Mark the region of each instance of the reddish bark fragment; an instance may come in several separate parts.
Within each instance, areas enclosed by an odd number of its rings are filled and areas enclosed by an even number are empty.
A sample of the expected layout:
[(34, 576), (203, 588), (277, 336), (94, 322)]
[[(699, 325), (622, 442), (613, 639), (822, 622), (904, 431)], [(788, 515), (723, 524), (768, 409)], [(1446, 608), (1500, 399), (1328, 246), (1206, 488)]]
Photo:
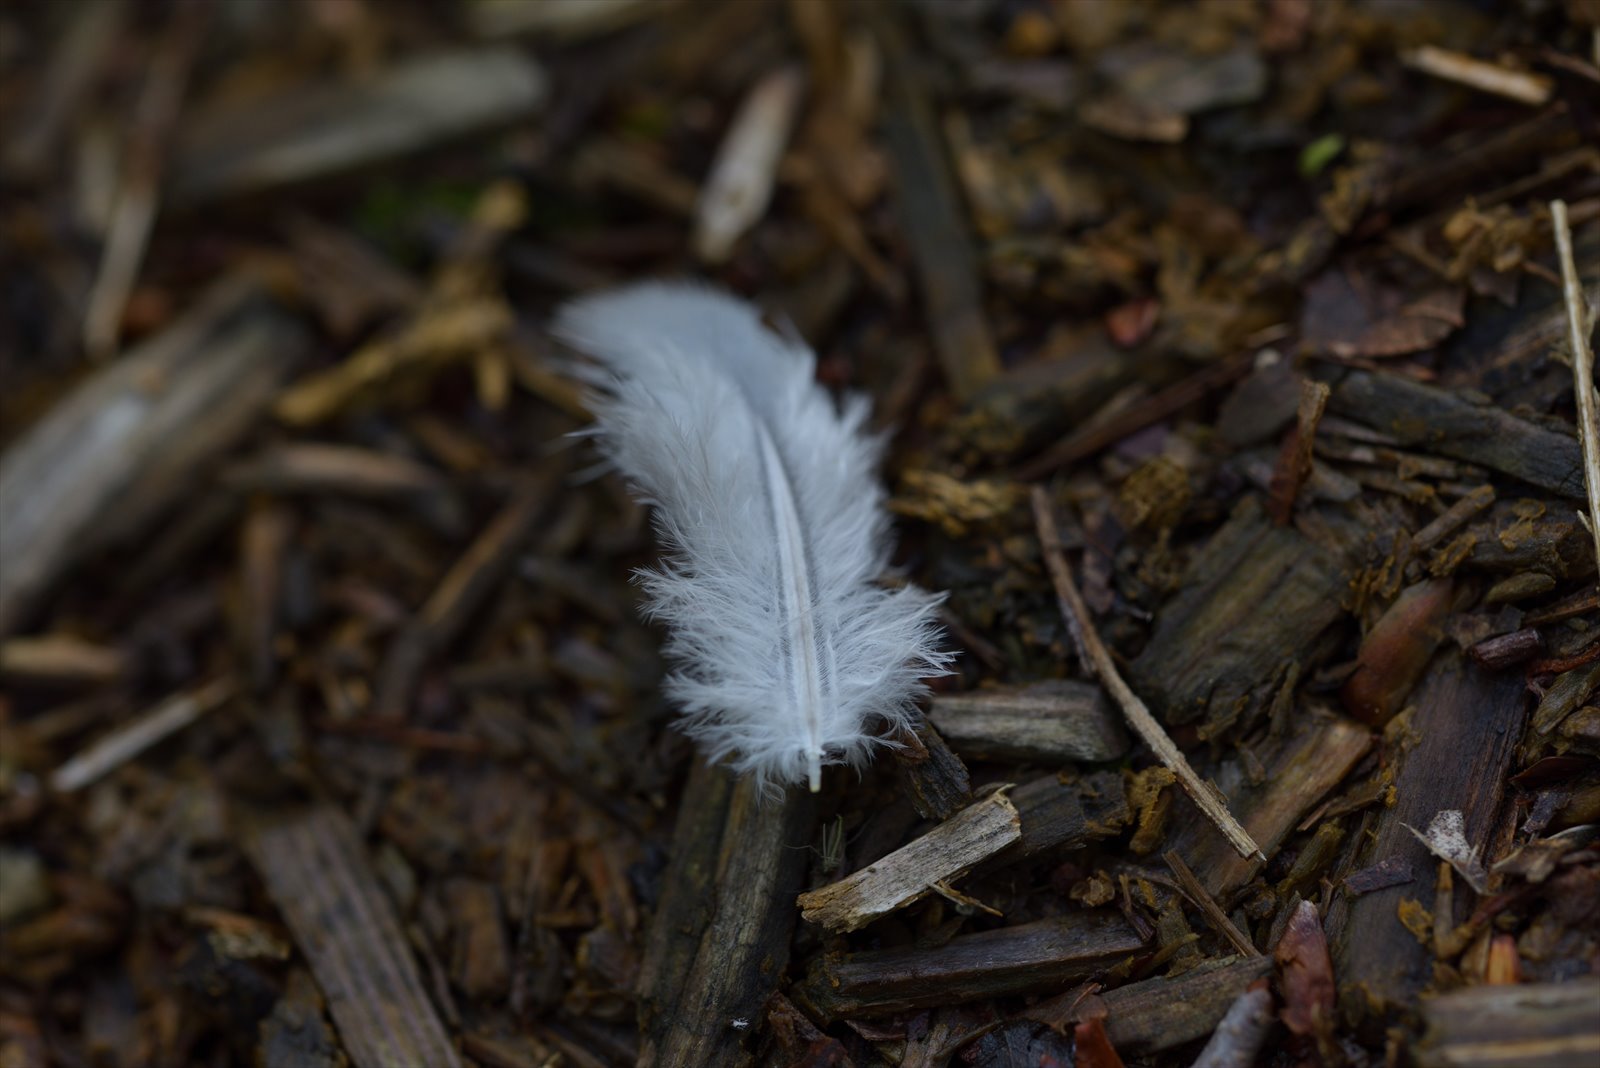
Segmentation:
[(1106, 1033), (1102, 1017), (1095, 1017), (1077, 1024), (1074, 1030), (1074, 1043), (1075, 1049), (1074, 1068), (1124, 1068), (1124, 1063), (1112, 1045)]
[(1329, 950), (1316, 907), (1312, 902), (1302, 900), (1291, 917), (1273, 955), (1279, 969), (1280, 994), (1286, 1004), (1279, 1016), (1292, 1033), (1302, 1039), (1309, 1039), (1320, 1050), (1330, 1048), (1335, 1017), (1335, 987)]

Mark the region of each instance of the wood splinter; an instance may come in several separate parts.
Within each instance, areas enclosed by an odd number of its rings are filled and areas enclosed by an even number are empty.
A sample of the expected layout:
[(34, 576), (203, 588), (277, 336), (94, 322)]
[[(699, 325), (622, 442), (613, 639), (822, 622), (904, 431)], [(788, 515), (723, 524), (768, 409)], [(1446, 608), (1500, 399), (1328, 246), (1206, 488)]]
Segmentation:
[(1171, 770), (1199, 809), (1214, 823), (1240, 856), (1267, 860), (1247, 831), (1237, 822), (1214, 791), (1202, 780), (1138, 696), (1134, 694), (1119, 674), (1109, 652), (1094, 629), (1088, 609), (1074, 583), (1044, 488), (1034, 485), (1031, 496), (1041, 548), (1058, 600), (1062, 617), (1074, 639), (1085, 668), (1095, 675), (1120, 707), (1131, 728), (1150, 747), (1164, 766)]

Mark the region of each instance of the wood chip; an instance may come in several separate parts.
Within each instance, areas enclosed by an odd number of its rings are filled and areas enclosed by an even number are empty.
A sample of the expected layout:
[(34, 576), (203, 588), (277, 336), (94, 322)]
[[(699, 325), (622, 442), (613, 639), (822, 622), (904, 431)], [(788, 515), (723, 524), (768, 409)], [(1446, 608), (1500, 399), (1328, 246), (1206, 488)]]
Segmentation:
[(233, 444), (253, 425), (282, 382), (307, 351), (309, 342), (301, 324), (268, 300), (254, 281), (239, 275), (217, 284), (189, 314), (84, 382), (7, 450), (0, 462), (0, 526), (5, 532), (5, 566), (0, 567), (0, 636), (19, 626), (26, 611), (65, 571), (95, 551), (143, 528), (174, 500), (195, 491), (194, 475), (200, 466)]
[(798, 896), (803, 918), (837, 932), (856, 930), (878, 918), (920, 899), (1021, 838), (1021, 824), (1016, 808), (1004, 792), (998, 792), (966, 808), (909, 844), (842, 880)]

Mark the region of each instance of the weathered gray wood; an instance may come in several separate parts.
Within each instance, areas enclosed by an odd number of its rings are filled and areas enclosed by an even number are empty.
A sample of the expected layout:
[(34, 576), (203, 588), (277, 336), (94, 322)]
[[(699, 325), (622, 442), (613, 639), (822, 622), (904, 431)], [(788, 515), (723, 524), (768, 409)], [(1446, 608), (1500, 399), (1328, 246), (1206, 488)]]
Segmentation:
[(641, 1066), (702, 1064), (739, 1065), (753, 1062), (734, 1020), (756, 1021), (783, 974), (797, 912), (793, 903), (803, 877), (814, 810), (811, 794), (793, 788), (778, 799), (767, 798), (749, 777), (735, 781), (725, 768), (697, 770), (683, 804), (665, 891), (654, 922), (640, 984)]
[(376, 878), (355, 828), (344, 813), (326, 805), (261, 827), (247, 837), (246, 848), (319, 984), (343, 1042), (357, 1068), (386, 1068), (393, 1065), (436, 1065), (440, 1068), (460, 1068), (462, 1063), (444, 1025), (425, 992), (421, 975), (389, 900)]
[(309, 346), (304, 328), (247, 279), (235, 278), (220, 283), (185, 317), (89, 379), (15, 442), (0, 460), (0, 528), (4, 533), (5, 564), (0, 569), (0, 636), (14, 631), (60, 575), (93, 553), (144, 528), (167, 507), (197, 489), (196, 473), (250, 429)]
[(1224, 721), (1267, 700), (1288, 663), (1304, 662), (1321, 633), (1344, 614), (1341, 604), (1347, 585), (1345, 569), (1336, 556), (1290, 527), (1276, 527), (1265, 518), (1256, 497), (1248, 498), (1190, 565), (1181, 593), (1159, 611), (1153, 637), (1130, 669), (1133, 688), (1171, 723), (1184, 723), (1205, 716), (1212, 721)]
[(1387, 433), (1406, 446), (1417, 446), (1436, 454), (1474, 463), (1572, 498), (1584, 498), (1581, 450), (1576, 438), (1533, 424), (1492, 406), (1474, 403), (1453, 392), (1400, 376), (1354, 372), (1339, 385), (1330, 401), (1330, 410)]
[[(1244, 825), (1271, 858), (1303, 817), (1344, 779), (1369, 749), (1373, 738), (1368, 729), (1346, 717), (1325, 714), (1258, 756), (1265, 771), (1260, 783), (1253, 782), (1240, 760), (1225, 761), (1216, 771), (1214, 781)], [(1186, 797), (1174, 799), (1177, 829), (1172, 846), (1185, 858), (1208, 892), (1222, 900), (1261, 871), (1260, 861), (1239, 857), (1221, 835), (1192, 812)]]
[[(1357, 862), (1366, 865), (1395, 860), (1419, 872), (1434, 871), (1437, 864), (1409, 827), (1425, 828), (1441, 810), (1458, 809), (1463, 813), (1468, 843), (1485, 849), (1525, 717), (1525, 687), (1519, 675), (1486, 671), (1454, 650), (1440, 656), (1415, 694), (1413, 716), (1402, 732), (1390, 731), (1386, 760), (1395, 766), (1395, 805), (1378, 810), (1371, 850)], [(1422, 899), (1432, 908), (1432, 880), (1374, 890), (1351, 901), (1337, 900), (1328, 922), (1342, 997), (1350, 1007), (1382, 1010), (1385, 1005), (1411, 1001), (1433, 978), (1434, 956), (1402, 925), (1396, 910), (1403, 898)]]
[(1428, 1028), (1416, 1050), (1418, 1063), (1425, 1068), (1482, 1068), (1499, 1065), (1514, 1065), (1518, 1068), (1588, 1068), (1600, 1062), (1600, 978), (1583, 978), (1561, 983), (1490, 985), (1470, 987), (1423, 1000), (1421, 1010)]
[(1046, 680), (1021, 686), (943, 695), (933, 698), (928, 716), (957, 751), (976, 759), (1008, 760), (1054, 764), (1081, 761), (1099, 762), (1119, 759), (1131, 745), (1119, 714), (1098, 687), (1068, 680)]
[(897, 850), (841, 880), (799, 895), (798, 902), (804, 919), (837, 932), (852, 931), (928, 895), (1020, 838), (1021, 832), (1017, 810), (1002, 791), (973, 804)]
[(1106, 1031), (1114, 1047), (1123, 1054), (1138, 1055), (1172, 1048), (1210, 1034), (1235, 1000), (1254, 981), (1267, 975), (1272, 969), (1271, 957), (1229, 958), (1213, 967), (1201, 966), (1174, 978), (1156, 977), (1110, 990), (1099, 996), (1107, 1011)]
[(536, 110), (548, 92), (543, 69), (514, 48), (495, 46), (427, 55), (404, 61), (362, 84), (302, 86), (200, 117), (188, 125), (176, 148), (168, 199), (174, 205), (188, 206), (229, 196), (260, 192), (384, 162), (518, 120)]
[(887, 1015), (910, 1009), (1037, 991), (1047, 991), (1107, 968), (1143, 948), (1143, 940), (1113, 911), (1080, 912), (1028, 924), (960, 936), (937, 948), (908, 947), (823, 957), (812, 964), (798, 995), (818, 1014), (828, 1018)]
[(1116, 772), (1100, 772), (1065, 781), (1053, 774), (1024, 784), (1013, 791), (1011, 797), (1018, 811), (1022, 828), (1021, 839), (1010, 849), (995, 858), (996, 865), (1038, 856), (1052, 850), (1074, 848), (1121, 832), (1130, 818), (1122, 776)]

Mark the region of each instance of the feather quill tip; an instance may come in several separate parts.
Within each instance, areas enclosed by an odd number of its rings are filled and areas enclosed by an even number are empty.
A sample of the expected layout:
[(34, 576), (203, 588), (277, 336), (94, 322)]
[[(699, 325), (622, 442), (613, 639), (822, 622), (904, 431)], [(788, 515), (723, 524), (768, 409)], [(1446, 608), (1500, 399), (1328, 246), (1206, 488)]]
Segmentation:
[(892, 545), (883, 489), (874, 477), (883, 442), (866, 430), (867, 402), (852, 395), (837, 404), (815, 380), (815, 356), (803, 342), (770, 330), (755, 307), (728, 295), (692, 284), (648, 283), (576, 301), (558, 313), (553, 333), (595, 359), (595, 441), (607, 460), (652, 508), (663, 560), (640, 576), (650, 615), (668, 628), (665, 651), (677, 667), (666, 683), (688, 733), (711, 760), (720, 760), (772, 787), (804, 782), (816, 792), (824, 764), (862, 765), (895, 734), (913, 725), (924, 678), (948, 673), (935, 614), (941, 598), (911, 586), (887, 591), (876, 583), (888, 568)]

